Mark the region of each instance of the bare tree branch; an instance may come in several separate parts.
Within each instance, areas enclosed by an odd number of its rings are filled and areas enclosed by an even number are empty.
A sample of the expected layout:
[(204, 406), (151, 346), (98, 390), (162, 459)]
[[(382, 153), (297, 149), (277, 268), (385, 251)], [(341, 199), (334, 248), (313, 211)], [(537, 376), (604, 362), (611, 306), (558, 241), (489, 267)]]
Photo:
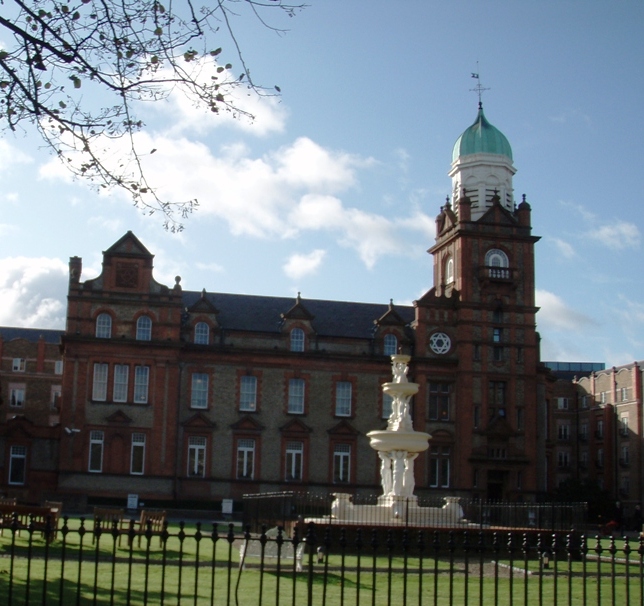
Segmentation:
[[(233, 9), (250, 8), (251, 15), (277, 34), (285, 30), (271, 26), (262, 14), (276, 9), (291, 17), (305, 5), (288, 3), (284, 0), (202, 0), (206, 5), (198, 6), (191, 0), (176, 0), (165, 5), (159, 0), (0, 0), (3, 12), (0, 18), (0, 38), (4, 46), (0, 47), (0, 126), (14, 131), (22, 125), (34, 125), (46, 143), (76, 177), (87, 179), (99, 188), (119, 187), (127, 192), (136, 206), (148, 213), (161, 212), (167, 229), (177, 231), (183, 228), (181, 221), (196, 208), (197, 200), (171, 201), (162, 199), (153, 184), (147, 183), (141, 159), (150, 152), (138, 149), (135, 134), (145, 126), (135, 112), (135, 102), (165, 99), (174, 90), (180, 90), (197, 106), (214, 113), (229, 112), (236, 116), (249, 115), (236, 105), (233, 93), (241, 86), (249, 87), (259, 94), (276, 94), (255, 84), (243, 56), (232, 24)], [(242, 66), (241, 74), (233, 75), (231, 63), (221, 63), (222, 47), (214, 43), (221, 38), (229, 43), (236, 61)], [(127, 140), (127, 154), (116, 166), (109, 157), (109, 149), (115, 139)], [(213, 69), (216, 76), (203, 77), (207, 69)]]

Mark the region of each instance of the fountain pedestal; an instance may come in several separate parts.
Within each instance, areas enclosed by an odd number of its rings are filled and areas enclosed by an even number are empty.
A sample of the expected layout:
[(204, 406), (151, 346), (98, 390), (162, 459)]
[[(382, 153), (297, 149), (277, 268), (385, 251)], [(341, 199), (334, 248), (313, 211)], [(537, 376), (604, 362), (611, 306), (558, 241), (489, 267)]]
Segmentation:
[(429, 447), (430, 434), (414, 431), (410, 411), (410, 398), (418, 392), (419, 384), (409, 382), (407, 376), (410, 356), (398, 354), (391, 356), (392, 363), (393, 381), (383, 384), (383, 392), (392, 397), (392, 411), (385, 430), (375, 430), (368, 433), (371, 447), (376, 450), (381, 461), (380, 475), (383, 492), (378, 498), (377, 505), (354, 505), (348, 493), (335, 493), (330, 515), (336, 520), (356, 524), (396, 524), (441, 526), (457, 524), (463, 516), (458, 497), (446, 497), (443, 508), (419, 507), (415, 495), (414, 460)]

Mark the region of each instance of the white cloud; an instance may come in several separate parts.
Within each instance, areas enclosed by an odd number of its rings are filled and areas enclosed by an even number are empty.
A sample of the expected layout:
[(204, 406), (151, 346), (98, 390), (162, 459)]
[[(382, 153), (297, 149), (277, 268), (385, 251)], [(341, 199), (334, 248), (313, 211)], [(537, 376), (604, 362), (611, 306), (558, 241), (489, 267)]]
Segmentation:
[(13, 326), (62, 329), (65, 324), (68, 267), (60, 259), (40, 258), (14, 257), (0, 259), (0, 325)]
[(6, 171), (15, 165), (20, 164), (27, 164), (32, 162), (32, 158), (28, 155), (24, 153), (16, 147), (12, 145), (4, 139), (0, 139), (0, 171)]
[[(152, 107), (169, 118), (172, 125), (165, 134), (175, 136), (188, 131), (201, 134), (226, 126), (260, 137), (283, 131), (288, 113), (279, 96), (275, 95), (260, 95), (244, 84), (235, 84), (236, 77), (227, 70), (221, 74), (216, 74), (217, 64), (209, 59), (192, 63), (193, 70), (192, 74), (197, 82), (210, 82), (211, 77), (217, 77), (221, 83), (225, 99), (235, 107), (237, 111), (227, 111), (222, 107), (217, 114), (204, 107), (197, 106), (192, 98), (187, 97), (180, 89), (175, 87), (163, 102), (155, 102)], [(233, 84), (227, 86), (226, 81)]]
[(314, 274), (320, 266), (326, 254), (325, 250), (317, 249), (308, 254), (293, 254), (283, 266), (284, 273), (290, 278), (296, 280), (308, 275)]
[(576, 311), (566, 305), (564, 301), (558, 296), (548, 291), (537, 289), (535, 293), (536, 303), (540, 310), (537, 315), (537, 321), (541, 332), (552, 330), (558, 330), (570, 332), (581, 330), (586, 330), (590, 327), (597, 326), (596, 322), (584, 314)]
[(598, 241), (607, 247), (614, 250), (623, 250), (629, 248), (638, 248), (640, 244), (640, 233), (638, 227), (634, 224), (621, 221), (617, 221), (616, 223), (603, 225), (588, 232), (588, 236)]
[(569, 259), (576, 257), (576, 253), (574, 247), (568, 242), (559, 238), (552, 237), (551, 239), (554, 243), (556, 247), (559, 254), (563, 257)]

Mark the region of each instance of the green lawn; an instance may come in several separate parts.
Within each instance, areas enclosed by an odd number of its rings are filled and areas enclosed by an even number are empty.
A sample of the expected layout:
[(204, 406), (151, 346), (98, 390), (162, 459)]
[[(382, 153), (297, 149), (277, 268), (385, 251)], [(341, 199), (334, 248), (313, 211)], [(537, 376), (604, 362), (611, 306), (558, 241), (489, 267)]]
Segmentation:
[[(140, 549), (136, 540), (131, 548), (125, 536), (118, 545), (109, 533), (93, 544), (91, 533), (78, 534), (79, 520), (72, 520), (63, 542), (63, 532), (48, 546), (37, 532), (31, 539), (26, 531), (14, 539), (6, 529), (0, 539), (0, 604), (48, 604), (64, 606), (78, 604), (155, 604), (241, 604), (245, 606), (291, 604), (367, 605), (414, 604), (554, 604), (642, 604), (642, 593), (640, 556), (633, 552), (630, 564), (591, 561), (583, 562), (552, 561), (549, 569), (543, 571), (533, 552), (526, 567), (519, 550), (510, 570), (508, 560), (500, 555), (497, 564), (486, 563), (480, 576), (478, 554), (472, 552), (467, 562), (469, 575), (465, 574), (466, 561), (462, 558), (434, 557), (428, 549), (427, 558), (379, 557), (331, 554), (322, 565), (314, 561), (310, 571), (306, 554), (303, 572), (295, 573), (292, 559), (283, 561), (281, 571), (276, 570), (276, 559), (268, 559), (262, 570), (260, 558), (248, 557), (244, 571), (239, 568), (239, 549), (244, 537), (237, 532), (232, 543), (227, 538), (228, 528), (220, 527), (216, 542), (211, 536), (212, 526), (202, 528), (202, 536), (195, 540), (195, 526), (170, 525), (165, 549), (161, 549), (159, 537), (143, 538)], [(597, 586), (598, 570), (602, 582)]]

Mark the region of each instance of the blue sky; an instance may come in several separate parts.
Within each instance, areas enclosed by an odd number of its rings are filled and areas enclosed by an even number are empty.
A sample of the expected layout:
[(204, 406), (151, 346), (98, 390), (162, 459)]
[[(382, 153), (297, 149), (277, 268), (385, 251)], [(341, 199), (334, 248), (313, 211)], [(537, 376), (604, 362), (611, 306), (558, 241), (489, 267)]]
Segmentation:
[(508, 137), (514, 152), (516, 198), (525, 193), (532, 207), (533, 233), (542, 237), (536, 248), (538, 320), (544, 360), (601, 361), (610, 366), (644, 358), (644, 299), (640, 263), (643, 223), (641, 196), (644, 152), (644, 124), (640, 118), (644, 99), (644, 3), (637, 1), (460, 1), (310, 0), (309, 7), (292, 19), (276, 18), (274, 24), (290, 30), (281, 36), (240, 15), (235, 27), (255, 81), (281, 87), (282, 99), (240, 98), (257, 117), (253, 123), (197, 113), (180, 96), (142, 108), (140, 115), (148, 125), (141, 142), (158, 149), (148, 165), (148, 174), (167, 195), (180, 199), (197, 197), (201, 205), (178, 236), (163, 231), (160, 218), (143, 216), (118, 192), (100, 195), (67, 176), (31, 133), (5, 134), (0, 143), (0, 325), (64, 328), (68, 257), (83, 256), (83, 280), (100, 272), (101, 252), (131, 229), (155, 256), (155, 277), (170, 286), (180, 274), (184, 289), (301, 297), (409, 304), (432, 286), (432, 261), (426, 251), (434, 241), (434, 219), (452, 186), (448, 173), (454, 141), (476, 116), (477, 99), (470, 74), (478, 69), (485, 91), (483, 101), (487, 118)]

